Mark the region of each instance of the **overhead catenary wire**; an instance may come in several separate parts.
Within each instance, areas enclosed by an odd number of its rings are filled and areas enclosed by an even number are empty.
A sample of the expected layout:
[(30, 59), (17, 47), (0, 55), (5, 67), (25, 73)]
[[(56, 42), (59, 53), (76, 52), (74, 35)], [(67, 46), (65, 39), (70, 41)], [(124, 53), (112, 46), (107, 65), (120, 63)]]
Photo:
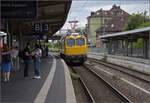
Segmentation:
[[(74, 21), (75, 19), (78, 19), (82, 12), (83, 13), (83, 9), (85, 6), (87, 4), (88, 0), (84, 0), (85, 2), (83, 3), (83, 5), (80, 6), (80, 8), (78, 9), (80, 11), (79, 14), (73, 17), (71, 17), (72, 10), (71, 10), (71, 13), (69, 14), (69, 18), (68, 19), (73, 19), (74, 18)], [(75, 4), (75, 3), (82, 2), (77, 0), (77, 1), (73, 1), (73, 2)], [(80, 22), (79, 23), (80, 23)], [(81, 24), (80, 25), (81, 25)]]

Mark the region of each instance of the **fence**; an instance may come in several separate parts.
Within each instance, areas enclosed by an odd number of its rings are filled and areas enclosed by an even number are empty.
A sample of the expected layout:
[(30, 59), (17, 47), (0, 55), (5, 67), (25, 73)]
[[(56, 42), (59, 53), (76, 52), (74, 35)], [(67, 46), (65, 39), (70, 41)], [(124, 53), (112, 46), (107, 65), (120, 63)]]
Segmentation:
[(88, 48), (88, 52), (101, 53), (107, 53), (108, 50), (105, 48)]
[[(109, 52), (109, 54), (122, 56), (126, 56), (137, 57), (144, 58), (144, 52), (142, 48), (138, 49), (140, 48), (134, 48), (130, 49), (132, 48), (125, 49), (127, 48), (122, 48), (120, 49), (116, 49), (118, 50), (111, 49)], [(99, 53), (108, 53), (108, 49), (106, 48), (88, 48), (88, 52)]]

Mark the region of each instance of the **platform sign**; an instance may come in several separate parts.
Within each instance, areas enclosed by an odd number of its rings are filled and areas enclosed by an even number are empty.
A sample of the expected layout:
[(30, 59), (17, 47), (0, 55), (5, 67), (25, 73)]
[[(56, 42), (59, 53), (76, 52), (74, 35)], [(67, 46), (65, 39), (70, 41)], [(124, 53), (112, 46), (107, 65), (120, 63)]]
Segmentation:
[(102, 42), (105, 43), (109, 43), (109, 40), (105, 39), (103, 39)]
[(50, 28), (49, 24), (41, 23), (36, 23), (32, 25), (32, 30), (35, 32), (48, 32)]
[(4, 19), (23, 19), (27, 18), (28, 19), (33, 18), (31, 19), (36, 18), (37, 18), (37, 0), (25, 1), (27, 0), (21, 1), (11, 0), (7, 1), (9, 0), (1, 0), (1, 18)]
[(128, 39), (128, 42), (137, 42), (137, 39)]

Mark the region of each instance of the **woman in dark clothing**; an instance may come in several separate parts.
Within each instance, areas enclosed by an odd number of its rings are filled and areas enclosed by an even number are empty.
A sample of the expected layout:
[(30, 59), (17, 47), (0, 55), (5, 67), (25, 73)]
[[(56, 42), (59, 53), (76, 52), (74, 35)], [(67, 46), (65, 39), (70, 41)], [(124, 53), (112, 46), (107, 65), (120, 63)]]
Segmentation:
[(6, 82), (10, 80), (10, 76), (11, 62), (11, 56), (9, 50), (8, 52), (8, 47), (5, 43), (2, 49), (2, 69), (4, 80), (4, 82)]

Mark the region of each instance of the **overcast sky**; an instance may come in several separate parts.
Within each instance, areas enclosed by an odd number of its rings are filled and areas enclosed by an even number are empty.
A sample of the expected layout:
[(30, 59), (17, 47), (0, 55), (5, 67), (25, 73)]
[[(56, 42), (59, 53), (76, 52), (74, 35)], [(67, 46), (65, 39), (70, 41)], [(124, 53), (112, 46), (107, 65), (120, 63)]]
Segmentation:
[(63, 28), (64, 29), (70, 29), (70, 25), (69, 25), (68, 21), (73, 20), (77, 20), (79, 21), (78, 26), (79, 27), (85, 27), (85, 24), (87, 24), (87, 17), (90, 16), (91, 11), (96, 11), (102, 8), (104, 10), (109, 10), (111, 9), (113, 4), (117, 4), (116, 5), (121, 7), (121, 9), (122, 9), (130, 14), (134, 13), (138, 13), (138, 12), (140, 13), (145, 11), (145, 9), (148, 13), (149, 16), (150, 7), (150, 3), (149, 5), (150, 1), (148, 0), (81, 0), (83, 1), (79, 0), (73, 0), (70, 11), (68, 15), (67, 21), (66, 22)]

